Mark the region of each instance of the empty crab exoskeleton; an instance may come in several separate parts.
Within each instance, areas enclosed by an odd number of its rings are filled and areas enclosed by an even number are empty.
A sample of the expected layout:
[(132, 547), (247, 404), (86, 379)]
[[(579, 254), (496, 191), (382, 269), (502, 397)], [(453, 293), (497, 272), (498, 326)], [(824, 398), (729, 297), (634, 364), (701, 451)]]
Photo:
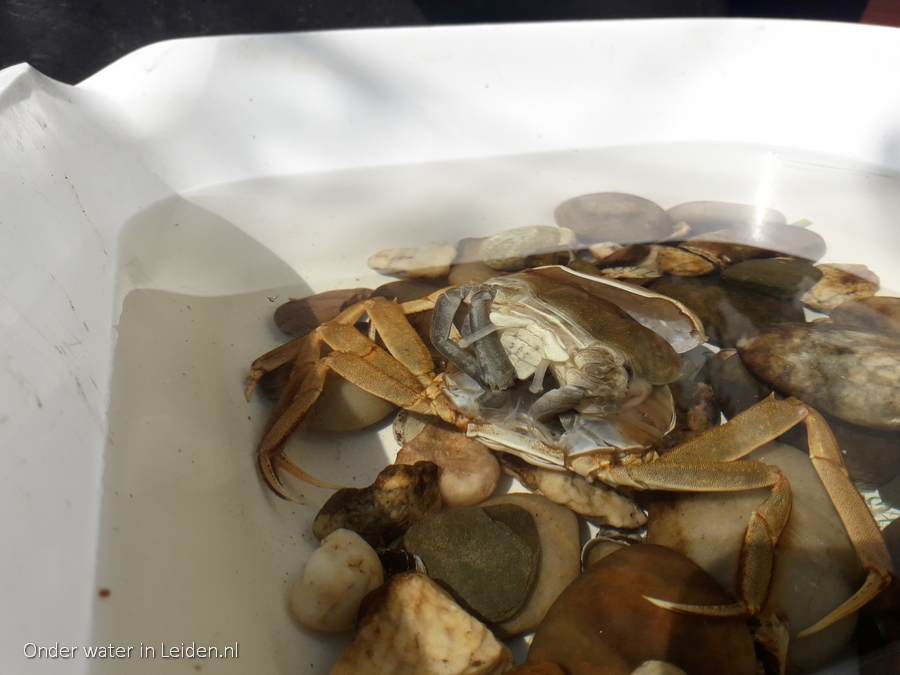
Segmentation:
[[(447, 395), (446, 373), (435, 374), (429, 349), (404, 317), (408, 313), (434, 307), (442, 292), (403, 306), (377, 297), (354, 305), (304, 338), (288, 343), (257, 359), (248, 378), (248, 393), (262, 374), (285, 363), (295, 363), (287, 388), (274, 408), (258, 450), (259, 465), (266, 484), (283, 499), (292, 499), (275, 472), (277, 466), (301, 479), (320, 486), (336, 487), (310, 476), (286, 456), (281, 447), (318, 398), (329, 369), (368, 391), (411, 411), (439, 416), (496, 450), (514, 454), (533, 464), (563, 471), (573, 471), (591, 480), (641, 490), (708, 491), (736, 491), (767, 487), (772, 492), (751, 517), (742, 549), (735, 604), (701, 607), (647, 599), (669, 609), (713, 616), (754, 615), (762, 608), (769, 588), (774, 548), (791, 511), (791, 486), (778, 468), (740, 458), (801, 422), (807, 426), (811, 459), (839, 513), (868, 575), (858, 593), (801, 634), (815, 633), (859, 609), (886, 586), (890, 578), (890, 560), (876, 523), (848, 478), (832, 432), (818, 413), (797, 399), (767, 399), (723, 425), (714, 428), (659, 456), (652, 448), (603, 447), (567, 449), (530, 432), (531, 426), (508, 428), (459, 410)], [(538, 275), (538, 296), (555, 297), (550, 283), (563, 286), (563, 295), (593, 292), (595, 281), (556, 269), (524, 272), (527, 286)], [(490, 386), (503, 387), (478, 371), (493, 358), (475, 351), (474, 363), (460, 365)], [(467, 342), (476, 343), (494, 330), (482, 318), (469, 321)], [(386, 350), (354, 326), (367, 313)], [(560, 310), (560, 330), (577, 331), (580, 318)], [(593, 395), (584, 386), (574, 402), (559, 405), (578, 406)], [(474, 293), (457, 294), (449, 304), (451, 311)], [(452, 320), (443, 315), (434, 320), (444, 330), (451, 329)], [(659, 374), (656, 366), (648, 366), (646, 377), (652, 381)], [(557, 311), (542, 305), (533, 320), (542, 321), (541, 313)], [(661, 383), (677, 378), (677, 371), (661, 377)], [(702, 339), (702, 328), (686, 348)], [(628, 369), (642, 372), (643, 366), (630, 364)], [(672, 370), (664, 357), (661, 370)], [(557, 314), (543, 320), (556, 321)]]

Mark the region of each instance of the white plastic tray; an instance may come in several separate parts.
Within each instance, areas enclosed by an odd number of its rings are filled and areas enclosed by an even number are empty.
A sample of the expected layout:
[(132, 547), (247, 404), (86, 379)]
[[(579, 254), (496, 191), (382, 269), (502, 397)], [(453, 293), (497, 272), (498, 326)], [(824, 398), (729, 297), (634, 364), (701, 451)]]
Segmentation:
[[(516, 225), (550, 221), (555, 203), (585, 191), (620, 190), (644, 195), (665, 207), (696, 199), (723, 199), (779, 208), (792, 220), (808, 217), (830, 242), (829, 260), (866, 263), (898, 290), (900, 129), (900, 31), (891, 28), (806, 22), (660, 20), (377, 30), (182, 40), (142, 48), (73, 88), (22, 65), (0, 71), (0, 671), (7, 673), (188, 673), (327, 673), (341, 639), (320, 640), (289, 622), (283, 594), (311, 548), (309, 512), (268, 496), (255, 474), (252, 449), (264, 416), (260, 404), (242, 401), (245, 366), (277, 339), (267, 320), (277, 298), (348, 284), (373, 283), (364, 262), (375, 249), (492, 232)], [(326, 477), (367, 485), (385, 458), (378, 440), (367, 436), (329, 441), (306, 465)], [(218, 660), (160, 659), (159, 644), (239, 645), (239, 657)], [(110, 643), (133, 648), (128, 659), (86, 659), (80, 648)], [(75, 657), (26, 658), (27, 644), (79, 648)], [(140, 658), (140, 644), (157, 647), (156, 657)]]

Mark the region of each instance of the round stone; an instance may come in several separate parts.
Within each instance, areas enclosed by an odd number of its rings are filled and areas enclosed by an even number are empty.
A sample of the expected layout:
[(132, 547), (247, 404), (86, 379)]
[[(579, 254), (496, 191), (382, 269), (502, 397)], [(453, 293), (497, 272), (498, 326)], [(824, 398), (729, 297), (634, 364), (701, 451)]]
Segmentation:
[(738, 618), (715, 619), (663, 609), (647, 600), (645, 596), (689, 604), (729, 604), (732, 600), (709, 575), (685, 556), (665, 547), (639, 543), (614, 552), (588, 567), (558, 598), (535, 634), (527, 659), (533, 663), (549, 662), (561, 664), (572, 675), (629, 675), (646, 661), (666, 661), (693, 675), (752, 675), (757, 671), (754, 647), (746, 621)]
[(528, 511), (516, 505), (508, 504), (486, 508), (472, 507), (441, 511), (414, 524), (403, 537), (404, 549), (422, 559), (428, 576), (448, 591), (463, 607), (484, 621), (497, 622), (510, 618), (524, 605), (536, 580), (540, 556), (540, 542), (534, 519)]

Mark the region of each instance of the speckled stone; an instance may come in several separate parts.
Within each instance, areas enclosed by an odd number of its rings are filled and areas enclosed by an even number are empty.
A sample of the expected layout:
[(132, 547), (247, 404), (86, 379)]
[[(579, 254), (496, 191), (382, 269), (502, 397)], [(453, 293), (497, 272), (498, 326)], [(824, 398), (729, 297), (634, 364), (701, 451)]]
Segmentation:
[(404, 537), (404, 548), (422, 559), (428, 575), (449, 592), (465, 608), (483, 620), (491, 622), (503, 621), (516, 613), (525, 603), (536, 581), (540, 555), (540, 541), (533, 516), (525, 509), (511, 503), (487, 508), (471, 507), (442, 511), (420, 521), (411, 527)]
[(754, 376), (785, 394), (795, 396), (822, 412), (833, 415), (851, 423), (878, 429), (900, 431), (900, 337), (887, 333), (880, 333), (825, 323), (784, 323), (760, 327), (742, 337), (736, 344), (742, 361)]
[(390, 465), (380, 472), (374, 483), (366, 488), (346, 488), (339, 490), (327, 500), (313, 522), (313, 533), (320, 540), (340, 528), (354, 531), (373, 547), (383, 547), (404, 534), (411, 524), (427, 515), (438, 511), (442, 504), (439, 483), (439, 467), (431, 462), (419, 462), (412, 466), (402, 465)]

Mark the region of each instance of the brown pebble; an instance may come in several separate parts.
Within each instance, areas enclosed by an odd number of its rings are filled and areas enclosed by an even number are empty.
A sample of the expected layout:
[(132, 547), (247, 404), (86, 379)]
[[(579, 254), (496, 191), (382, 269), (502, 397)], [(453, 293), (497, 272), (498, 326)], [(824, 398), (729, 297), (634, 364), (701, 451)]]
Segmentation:
[(400, 536), (416, 521), (439, 510), (442, 504), (438, 480), (440, 468), (430, 462), (419, 462), (414, 465), (390, 465), (381, 471), (373, 484), (365, 488), (346, 488), (339, 490), (326, 501), (313, 522), (313, 533), (320, 540), (336, 530), (342, 528), (354, 531), (373, 547), (383, 547)]
[(705, 571), (687, 558), (667, 548), (648, 544), (640, 544), (614, 552), (592, 565), (562, 593), (535, 634), (527, 660), (533, 663), (549, 662), (561, 664), (572, 675), (628, 675), (647, 660), (667, 661), (694, 675), (753, 675), (756, 671), (756, 658), (747, 622), (741, 619), (712, 619), (662, 609), (646, 600), (645, 596), (692, 604), (727, 604), (732, 600)]

